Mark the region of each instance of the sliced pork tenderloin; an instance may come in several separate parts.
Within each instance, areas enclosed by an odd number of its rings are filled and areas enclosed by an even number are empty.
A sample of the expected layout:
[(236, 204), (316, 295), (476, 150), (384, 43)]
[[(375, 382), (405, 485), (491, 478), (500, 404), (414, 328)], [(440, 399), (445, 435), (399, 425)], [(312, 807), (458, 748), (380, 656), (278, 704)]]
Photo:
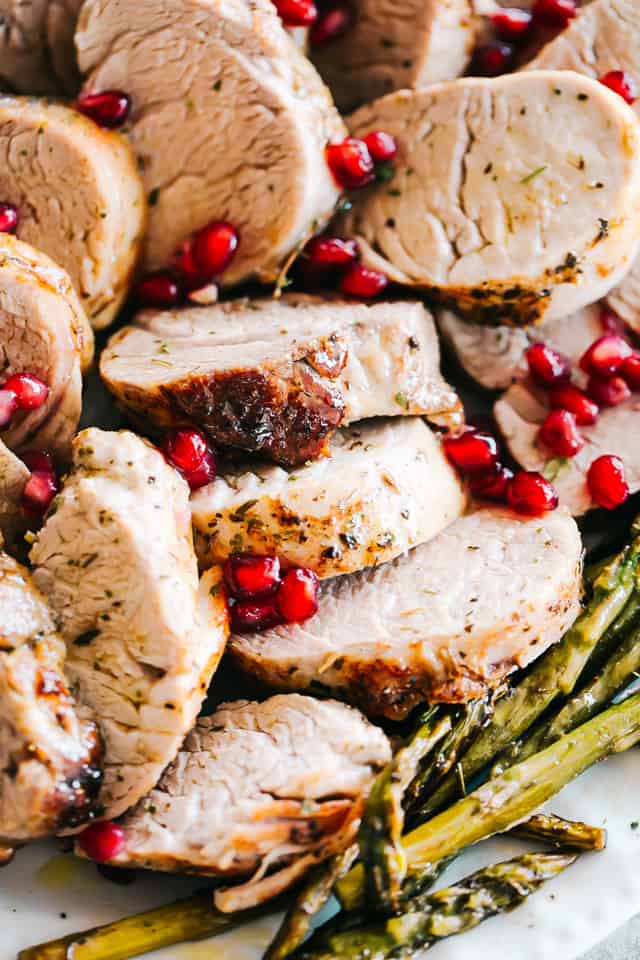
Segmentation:
[(504, 326), (488, 327), (470, 322), (451, 311), (443, 310), (437, 316), (438, 327), (453, 350), (457, 359), (467, 374), (481, 386), (489, 390), (502, 390), (526, 375), (527, 369), (524, 353), (533, 342), (544, 342), (564, 354), (575, 364), (590, 344), (604, 333), (601, 323), (601, 305), (593, 304), (582, 309), (568, 317), (545, 320), (541, 324), (518, 328)]
[(192, 420), (202, 426), (217, 444), (263, 454), (281, 464), (298, 464), (327, 452), (329, 436), (340, 426), (369, 417), (422, 414), (439, 423), (459, 423), (461, 415), (460, 401), (440, 375), (438, 342), (432, 318), (420, 303), (405, 302), (366, 304), (324, 300), (302, 296), (286, 296), (280, 299), (244, 300), (167, 312), (144, 311), (136, 317), (136, 325), (125, 327), (111, 338), (100, 359), (101, 376), (122, 406), (147, 428), (164, 429)]
[(100, 328), (111, 322), (128, 291), (128, 286), (138, 253), (145, 222), (145, 199), (142, 185), (130, 147), (118, 133), (102, 129), (69, 107), (43, 100), (0, 96), (0, 200), (16, 205), (18, 212), (17, 236), (50, 256), (67, 271), (92, 325)]
[(0, 536), (9, 550), (27, 529), (27, 520), (21, 505), (24, 488), (30, 476), (30, 472), (26, 465), (0, 440)]
[(3, 383), (13, 374), (25, 372), (38, 376), (50, 388), (46, 400), (35, 409), (15, 413), (2, 435), (5, 444), (16, 451), (26, 447), (48, 450), (64, 461), (68, 459), (71, 441), (77, 429), (82, 407), (82, 369), (87, 367), (93, 355), (93, 334), (67, 274), (42, 253), (8, 234), (0, 234), (0, 341), (2, 345), (2, 369), (0, 376)]
[(96, 725), (85, 710), (77, 711), (63, 673), (66, 646), (55, 631), (47, 605), (32, 583), (28, 571), (0, 551), (0, 843), (19, 843), (54, 833), (63, 827), (80, 825), (90, 816), (99, 787), (101, 746)]
[(331, 439), (330, 456), (289, 470), (274, 466), (239, 465), (224, 471), (214, 482), (192, 493), (191, 505), (196, 551), (201, 567), (207, 567), (238, 552), (276, 554), (287, 563), (311, 568), (322, 578), (348, 573), (387, 561), (432, 537), (463, 513), (465, 496), (458, 477), (443, 454), (439, 441), (419, 417), (396, 420), (371, 421), (340, 431)]
[(400, 4), (386, 0), (360, 0), (354, 21), (344, 34), (330, 43), (312, 47), (311, 54), (319, 71), (329, 86), (340, 110), (346, 112), (395, 90), (424, 87), (460, 76), (468, 65), (473, 48), (477, 23), (470, 0), (403, 0)]
[(390, 760), (391, 750), (386, 736), (351, 707), (334, 701), (291, 694), (274, 696), (262, 703), (239, 701), (222, 705), (212, 716), (200, 718), (176, 759), (167, 769), (157, 786), (121, 822), (126, 838), (126, 848), (111, 862), (116, 865), (142, 866), (158, 870), (190, 872), (237, 879), (251, 877), (245, 884), (216, 892), (216, 905), (227, 912), (256, 904), (294, 883), (309, 867), (349, 844), (357, 828), (364, 799), (377, 772)]
[(110, 432), (92, 428), (80, 432), (73, 443), (73, 466), (32, 549), (35, 581), (48, 599), (68, 651), (66, 669), (81, 702), (91, 707), (98, 717), (105, 745), (104, 780), (100, 796), (106, 817), (118, 816), (153, 788), (165, 766), (173, 760), (186, 733), (192, 726), (225, 644), (228, 629), (226, 599), (220, 581), (220, 568), (212, 567), (198, 585), (196, 558), (193, 551), (187, 485), (154, 447), (128, 431)]
[(420, 701), (460, 702), (481, 696), (517, 667), (523, 667), (561, 637), (578, 612), (581, 586), (581, 540), (576, 524), (562, 509), (540, 518), (523, 519), (499, 508), (480, 510), (457, 520), (433, 540), (378, 568), (325, 582), (321, 588), (318, 614), (303, 624), (279, 627), (260, 634), (232, 636), (230, 649), (239, 666), (271, 687), (290, 690), (323, 689), (343, 695), (370, 715), (401, 719)]
[(82, 7), (76, 38), (81, 69), (86, 75), (86, 90), (122, 89), (133, 99), (127, 130), (152, 202), (143, 258), (148, 269), (167, 265), (184, 239), (213, 220), (229, 222), (239, 231), (240, 243), (235, 257), (219, 280), (228, 286), (252, 276), (268, 282), (275, 280), (288, 257), (331, 217), (340, 192), (325, 163), (325, 143), (345, 137), (346, 129), (317, 73), (286, 32), (271, 0), (177, 0), (169, 5), (163, 0), (87, 0)]
[(32, 0), (26, 3), (22, 0), (0, 0), (0, 87), (16, 93), (36, 95), (74, 94), (79, 89), (80, 81), (73, 40), (77, 18), (82, 0)]
[(358, 240), (365, 264), (384, 271), (396, 282), (430, 291), (443, 302), (483, 322), (521, 324), (568, 315), (606, 294), (630, 268), (640, 240), (640, 128), (634, 113), (622, 98), (593, 80), (569, 72), (541, 71), (487, 79), (465, 78), (415, 92), (400, 90), (364, 107), (351, 116), (348, 126), (356, 137), (378, 128), (393, 134), (399, 145), (393, 180), (356, 194), (352, 210), (341, 219), (340, 231)]

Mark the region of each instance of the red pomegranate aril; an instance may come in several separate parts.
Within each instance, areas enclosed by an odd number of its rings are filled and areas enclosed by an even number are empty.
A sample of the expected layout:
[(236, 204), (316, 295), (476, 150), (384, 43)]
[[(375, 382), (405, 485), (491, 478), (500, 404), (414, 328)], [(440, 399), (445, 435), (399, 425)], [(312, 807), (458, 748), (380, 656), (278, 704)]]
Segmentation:
[(397, 144), (395, 138), (390, 134), (380, 130), (376, 130), (371, 132), (364, 137), (364, 141), (375, 164), (376, 163), (385, 162), (394, 158), (397, 153)]
[(613, 375), (607, 378), (590, 377), (587, 386), (587, 393), (602, 407), (614, 407), (626, 401), (631, 395), (630, 389), (626, 381), (620, 375)]
[(23, 372), (12, 374), (2, 386), (2, 390), (11, 391), (15, 394), (19, 410), (33, 410), (41, 406), (47, 399), (49, 392), (48, 386), (38, 377), (30, 373)]
[(276, 9), (284, 25), (288, 27), (301, 27), (310, 26), (317, 20), (318, 14), (318, 10), (312, 0), (273, 0)]
[(530, 30), (532, 22), (532, 15), (530, 11), (516, 8), (504, 8), (492, 14), (491, 19), (493, 24), (500, 35), (507, 40), (516, 40), (523, 37)]
[(367, 299), (374, 297), (382, 292), (388, 286), (388, 278), (384, 273), (366, 267), (359, 263), (354, 263), (347, 270), (342, 278), (339, 286), (342, 293), (358, 298)]
[(5, 429), (9, 424), (18, 408), (18, 404), (16, 395), (12, 390), (0, 389), (0, 430)]
[(600, 411), (598, 406), (583, 390), (571, 383), (560, 383), (550, 388), (548, 396), (551, 407), (555, 409), (564, 409), (569, 411), (574, 415), (576, 423), (581, 426), (595, 424)]
[(311, 569), (299, 567), (301, 568), (290, 568), (285, 574), (276, 597), (277, 606), (283, 618), (288, 622), (304, 622), (315, 614), (318, 608), (318, 577)]
[(193, 240), (193, 258), (196, 267), (206, 279), (219, 275), (229, 266), (239, 246), (239, 233), (233, 225), (225, 221), (214, 221), (204, 227), (195, 234)]
[(236, 603), (230, 608), (231, 624), (232, 631), (239, 633), (257, 632), (277, 626), (283, 622), (282, 616), (276, 605), (275, 597), (260, 601), (244, 600)]
[(18, 212), (16, 207), (12, 204), (3, 201), (0, 205), (0, 233), (6, 233), (15, 234), (18, 224)]
[(207, 485), (216, 479), (218, 468), (217, 458), (212, 450), (207, 450), (201, 462), (198, 467), (192, 470), (185, 470), (181, 471), (191, 490), (195, 490)]
[(110, 821), (100, 821), (89, 826), (78, 835), (78, 844), (81, 849), (89, 858), (98, 863), (103, 863), (115, 858), (126, 848), (126, 836), (122, 827)]
[(173, 276), (167, 271), (156, 271), (141, 278), (136, 287), (136, 296), (140, 305), (159, 308), (169, 308), (179, 304), (181, 297), (180, 288)]
[(530, 346), (525, 353), (525, 356), (531, 376), (539, 383), (548, 386), (570, 379), (571, 367), (568, 358), (545, 343), (539, 342)]
[(634, 103), (637, 98), (638, 94), (636, 86), (632, 77), (624, 71), (620, 70), (613, 70), (598, 78), (601, 83), (620, 96), (630, 105)]
[(330, 144), (326, 147), (326, 161), (335, 180), (340, 187), (348, 189), (359, 189), (371, 183), (375, 177), (374, 163), (370, 153), (364, 141), (351, 137), (347, 137), (342, 142)]
[(58, 485), (55, 473), (35, 470), (28, 479), (22, 493), (22, 502), (24, 509), (33, 514), (44, 514), (58, 491)]
[(164, 438), (162, 444), (162, 449), (167, 460), (181, 472), (191, 489), (196, 489), (214, 480), (217, 473), (217, 463), (214, 452), (210, 449), (206, 436), (200, 431), (193, 428), (179, 428), (168, 433)]
[(55, 475), (53, 460), (51, 454), (45, 451), (37, 450), (25, 450), (20, 455), (21, 459), (32, 473), (48, 473)]
[(470, 430), (455, 436), (445, 436), (443, 443), (444, 451), (450, 462), (459, 470), (464, 473), (481, 473), (496, 468), (498, 461), (498, 445), (496, 439), (490, 434), (480, 431)]
[(575, 416), (569, 411), (565, 409), (553, 409), (547, 416), (539, 431), (538, 437), (549, 449), (555, 456), (566, 457), (574, 457), (583, 447), (585, 442), (578, 429)]
[(80, 96), (76, 104), (77, 110), (94, 121), (99, 126), (111, 129), (122, 126), (128, 117), (131, 106), (131, 100), (125, 92), (118, 90), (108, 90), (100, 92), (88, 93)]
[(494, 77), (507, 72), (510, 67), (514, 52), (514, 47), (510, 44), (503, 42), (497, 41), (476, 48), (471, 65), (471, 74), (489, 77)]
[(514, 475), (513, 471), (509, 468), (497, 463), (495, 469), (484, 473), (471, 475), (469, 482), (470, 488), (474, 496), (498, 502), (506, 501), (507, 489)]
[(198, 289), (208, 282), (208, 278), (204, 277), (195, 262), (193, 254), (193, 239), (189, 238), (182, 243), (174, 256), (172, 266), (179, 275), (182, 286), (188, 291)]
[(314, 237), (307, 245), (306, 252), (311, 266), (326, 267), (345, 266), (357, 260), (359, 253), (356, 241), (337, 237)]
[(619, 457), (611, 455), (602, 455), (592, 462), (587, 473), (587, 487), (594, 502), (599, 506), (609, 510), (615, 509), (626, 501), (629, 495), (629, 489), (625, 474), (624, 464)]
[(507, 501), (516, 512), (524, 516), (540, 516), (547, 512), (554, 510), (558, 505), (558, 497), (553, 485), (538, 472), (534, 471), (519, 471), (514, 477), (507, 488)]
[(577, 14), (577, 5), (576, 0), (536, 0), (532, 10), (533, 18), (533, 22), (537, 25), (553, 27), (560, 29), (566, 26)]
[(640, 354), (635, 353), (625, 359), (618, 371), (618, 373), (627, 383), (631, 390), (636, 391), (640, 391)]
[(628, 341), (618, 334), (605, 334), (592, 343), (580, 358), (579, 367), (587, 373), (603, 378), (615, 373), (626, 358), (632, 354), (632, 348)]
[(254, 555), (235, 555), (226, 560), (224, 566), (224, 574), (226, 583), (232, 596), (236, 599), (263, 599), (276, 591), (280, 583), (280, 562), (277, 556), (268, 555), (264, 556)]
[(326, 9), (321, 10), (317, 19), (310, 32), (309, 38), (312, 46), (320, 46), (332, 42), (347, 32), (353, 23), (353, 13), (348, 3), (334, 5)]

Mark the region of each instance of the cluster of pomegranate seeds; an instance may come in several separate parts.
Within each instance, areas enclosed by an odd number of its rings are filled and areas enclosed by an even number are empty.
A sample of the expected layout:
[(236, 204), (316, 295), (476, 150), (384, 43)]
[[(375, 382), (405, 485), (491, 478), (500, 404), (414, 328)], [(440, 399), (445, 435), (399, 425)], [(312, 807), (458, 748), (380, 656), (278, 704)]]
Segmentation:
[(601, 507), (611, 510), (623, 504), (629, 496), (629, 489), (625, 474), (624, 464), (619, 457), (611, 455), (603, 455), (594, 460), (590, 466), (587, 475), (587, 485), (592, 499)]
[(558, 508), (558, 497), (553, 485), (538, 472), (534, 471), (519, 471), (507, 487), (507, 500), (510, 506), (519, 514), (532, 517), (538, 516)]
[(124, 849), (126, 845), (126, 836), (122, 827), (110, 821), (100, 821), (90, 825), (78, 835), (78, 844), (81, 850), (91, 859), (97, 863), (104, 863), (118, 856)]
[(318, 11), (313, 0), (273, 0), (276, 9), (285, 27), (307, 27), (312, 25), (316, 22), (318, 15)]
[(513, 69), (518, 49), (530, 43), (534, 36), (536, 44), (541, 40), (546, 42), (551, 38), (548, 33), (562, 31), (577, 14), (577, 0), (537, 0), (531, 11), (517, 8), (505, 7), (497, 10), (489, 16), (495, 32), (495, 39), (476, 48), (469, 71), (473, 75), (495, 77)]
[(0, 233), (6, 233), (15, 234), (18, 224), (19, 217), (17, 209), (15, 205), (3, 201), (0, 205)]
[(633, 104), (638, 97), (638, 93), (635, 82), (631, 76), (624, 71), (620, 70), (615, 70), (607, 73), (599, 78), (600, 82), (619, 95), (629, 104)]
[(13, 417), (17, 411), (29, 411), (39, 408), (46, 400), (49, 393), (49, 387), (38, 377), (25, 371), (10, 376), (0, 389), (0, 430), (8, 427)]
[(39, 516), (45, 513), (59, 489), (58, 483), (51, 455), (43, 451), (24, 451), (21, 455), (23, 461), (30, 471), (31, 475), (24, 487), (22, 495), (22, 505), (28, 513)]
[(195, 428), (178, 428), (167, 433), (163, 439), (161, 448), (167, 461), (179, 471), (192, 489), (197, 489), (213, 481), (217, 474), (217, 463), (215, 455), (203, 433)]
[(114, 129), (123, 125), (128, 117), (131, 109), (131, 99), (125, 92), (118, 90), (107, 90), (102, 92), (87, 93), (80, 96), (76, 103), (76, 108), (79, 112), (93, 120), (100, 127)]
[(312, 570), (302, 567), (291, 567), (282, 574), (279, 559), (271, 555), (262, 556), (237, 554), (226, 560), (224, 567), (225, 582), (234, 601), (231, 610), (232, 629), (237, 632), (257, 632), (287, 622), (303, 622), (315, 614), (318, 607), (318, 578)]
[(362, 299), (369, 299), (381, 293), (388, 286), (388, 278), (382, 272), (368, 268), (358, 262), (359, 254), (357, 243), (353, 240), (329, 236), (320, 236), (312, 239), (307, 245), (301, 259), (302, 277), (304, 281), (314, 284), (318, 281), (335, 282), (343, 294)]

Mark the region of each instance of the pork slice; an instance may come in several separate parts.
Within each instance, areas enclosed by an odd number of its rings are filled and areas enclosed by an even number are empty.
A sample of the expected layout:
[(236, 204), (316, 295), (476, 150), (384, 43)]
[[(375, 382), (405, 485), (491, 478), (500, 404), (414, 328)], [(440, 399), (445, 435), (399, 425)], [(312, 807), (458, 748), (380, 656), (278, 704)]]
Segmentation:
[[(537, 57), (525, 69), (559, 69), (572, 70), (596, 79), (613, 70), (625, 70), (634, 82), (640, 83), (640, 19), (637, 0), (595, 0), (584, 7), (569, 27), (543, 48)], [(640, 258), (636, 257), (629, 271), (608, 295), (611, 305), (631, 328), (640, 333)], [(635, 112), (640, 117), (640, 101), (635, 101)]]
[(223, 561), (233, 553), (277, 554), (290, 564), (310, 567), (322, 578), (348, 573), (387, 561), (430, 539), (462, 513), (466, 500), (460, 481), (444, 455), (438, 440), (419, 417), (388, 421), (372, 421), (338, 432), (332, 439), (329, 456), (288, 471), (278, 466), (237, 465), (225, 471), (212, 483), (192, 493), (191, 504), (196, 550), (201, 568)]
[(467, 374), (481, 386), (490, 390), (504, 390), (528, 372), (524, 353), (533, 342), (545, 342), (568, 357), (576, 364), (585, 349), (604, 332), (600, 321), (601, 307), (597, 303), (581, 309), (569, 317), (544, 320), (541, 324), (518, 328), (504, 326), (488, 327), (473, 323), (451, 311), (443, 310), (437, 316), (438, 327), (453, 350), (457, 359)]
[(19, 843), (53, 833), (65, 826), (82, 824), (93, 810), (100, 779), (101, 746), (96, 726), (86, 711), (77, 711), (63, 673), (65, 646), (55, 630), (47, 605), (32, 583), (28, 571), (0, 551), (0, 843)]
[(253, 275), (267, 282), (275, 279), (290, 255), (330, 218), (340, 193), (325, 163), (324, 148), (329, 140), (341, 140), (347, 131), (318, 75), (286, 32), (270, 0), (130, 0), (87, 0), (82, 7), (76, 38), (81, 69), (86, 75), (86, 89), (126, 89), (134, 104), (127, 128), (151, 202), (143, 259), (149, 269), (168, 264), (181, 242), (213, 219), (231, 221), (240, 232), (240, 245), (235, 257), (219, 281), (229, 286)]
[(21, 505), (22, 496), (26, 483), (30, 476), (30, 471), (23, 462), (0, 440), (0, 536), (7, 548), (11, 548), (27, 529), (27, 520)]
[(112, 337), (102, 355), (100, 367), (104, 381), (125, 409), (148, 427), (164, 428), (193, 420), (207, 430), (216, 443), (263, 454), (282, 464), (298, 464), (326, 452), (329, 435), (339, 426), (370, 417), (422, 414), (439, 423), (457, 423), (461, 416), (460, 400), (439, 374), (439, 346), (431, 315), (418, 303), (349, 303), (288, 295), (279, 300), (244, 300), (168, 312), (144, 311), (136, 318), (136, 326), (127, 326)]
[(76, 93), (80, 84), (73, 40), (77, 17), (83, 0), (0, 0), (0, 87), (21, 94), (63, 94), (72, 95)]
[(111, 863), (172, 871), (177, 870), (235, 878), (252, 878), (246, 885), (216, 892), (217, 905), (226, 911), (255, 904), (300, 875), (298, 867), (305, 869), (348, 844), (355, 833), (364, 798), (375, 775), (390, 759), (390, 744), (381, 730), (367, 722), (355, 709), (334, 701), (291, 694), (274, 696), (262, 703), (239, 701), (221, 706), (212, 716), (200, 718), (176, 759), (165, 772), (157, 786), (122, 821), (127, 846)]
[(100, 328), (112, 321), (126, 294), (138, 253), (145, 220), (145, 201), (142, 185), (131, 150), (124, 138), (115, 132), (103, 129), (68, 107), (45, 100), (3, 96), (0, 101), (0, 198), (17, 206), (19, 215), (17, 236), (50, 256), (67, 271), (92, 325)]
[(37, 375), (49, 386), (47, 400), (36, 409), (15, 414), (8, 428), (2, 432), (2, 441), (12, 449), (19, 450), (25, 447), (48, 450), (64, 461), (68, 460), (71, 441), (78, 426), (82, 403), (82, 369), (87, 367), (93, 355), (93, 337), (91, 329), (67, 273), (37, 250), (7, 234), (0, 234), (0, 340), (2, 344), (2, 383), (15, 372), (27, 372)]
[(527, 664), (560, 638), (578, 613), (581, 587), (581, 543), (578, 528), (567, 512), (559, 510), (534, 520), (519, 518), (504, 509), (481, 509), (457, 520), (433, 540), (376, 569), (332, 580), (322, 584), (318, 614), (303, 624), (282, 626), (260, 634), (232, 636), (230, 650), (242, 669), (278, 689), (321, 689), (333, 691), (360, 705), (366, 713), (400, 720), (420, 701), (464, 702), (482, 695), (516, 668)]
[(73, 443), (73, 466), (31, 551), (35, 581), (48, 599), (68, 651), (66, 668), (80, 701), (96, 710), (105, 744), (104, 780), (100, 796), (106, 817), (116, 817), (152, 789), (165, 766), (173, 760), (184, 737), (193, 724), (225, 644), (228, 629), (226, 603), (218, 566), (210, 569), (198, 585), (196, 559), (193, 551), (187, 485), (155, 448), (128, 431), (110, 432), (92, 428), (80, 432)]
[(632, 263), (640, 238), (640, 128), (634, 113), (623, 99), (595, 81), (567, 71), (539, 71), (485, 79), (467, 78), (436, 85), (424, 91), (398, 91), (360, 109), (349, 120), (350, 130), (356, 137), (381, 128), (395, 136), (399, 145), (393, 180), (360, 192), (338, 228), (359, 240), (365, 265), (383, 270), (398, 283), (429, 290), (444, 303), (485, 323), (523, 324), (567, 315), (600, 298), (618, 282)]
[(313, 47), (311, 53), (316, 66), (328, 84), (341, 111), (347, 112), (365, 103), (396, 90), (421, 87), (460, 76), (467, 67), (474, 44), (476, 21), (470, 0), (406, 0), (400, 3), (389, 0), (360, 0), (354, 22), (344, 34), (331, 43)]

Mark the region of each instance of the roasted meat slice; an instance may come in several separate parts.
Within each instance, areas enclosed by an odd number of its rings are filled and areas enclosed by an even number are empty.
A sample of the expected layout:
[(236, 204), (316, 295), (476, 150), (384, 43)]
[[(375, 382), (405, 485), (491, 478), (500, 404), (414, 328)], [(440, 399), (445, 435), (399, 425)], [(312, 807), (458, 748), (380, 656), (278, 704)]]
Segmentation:
[(0, 0), (0, 87), (21, 94), (51, 95), (60, 94), (72, 95), (78, 90), (80, 82), (73, 41), (77, 16), (83, 0)]
[(21, 534), (28, 528), (27, 519), (22, 508), (22, 495), (26, 484), (30, 476), (30, 472), (26, 465), (0, 440), (0, 536), (8, 548), (12, 547)]

